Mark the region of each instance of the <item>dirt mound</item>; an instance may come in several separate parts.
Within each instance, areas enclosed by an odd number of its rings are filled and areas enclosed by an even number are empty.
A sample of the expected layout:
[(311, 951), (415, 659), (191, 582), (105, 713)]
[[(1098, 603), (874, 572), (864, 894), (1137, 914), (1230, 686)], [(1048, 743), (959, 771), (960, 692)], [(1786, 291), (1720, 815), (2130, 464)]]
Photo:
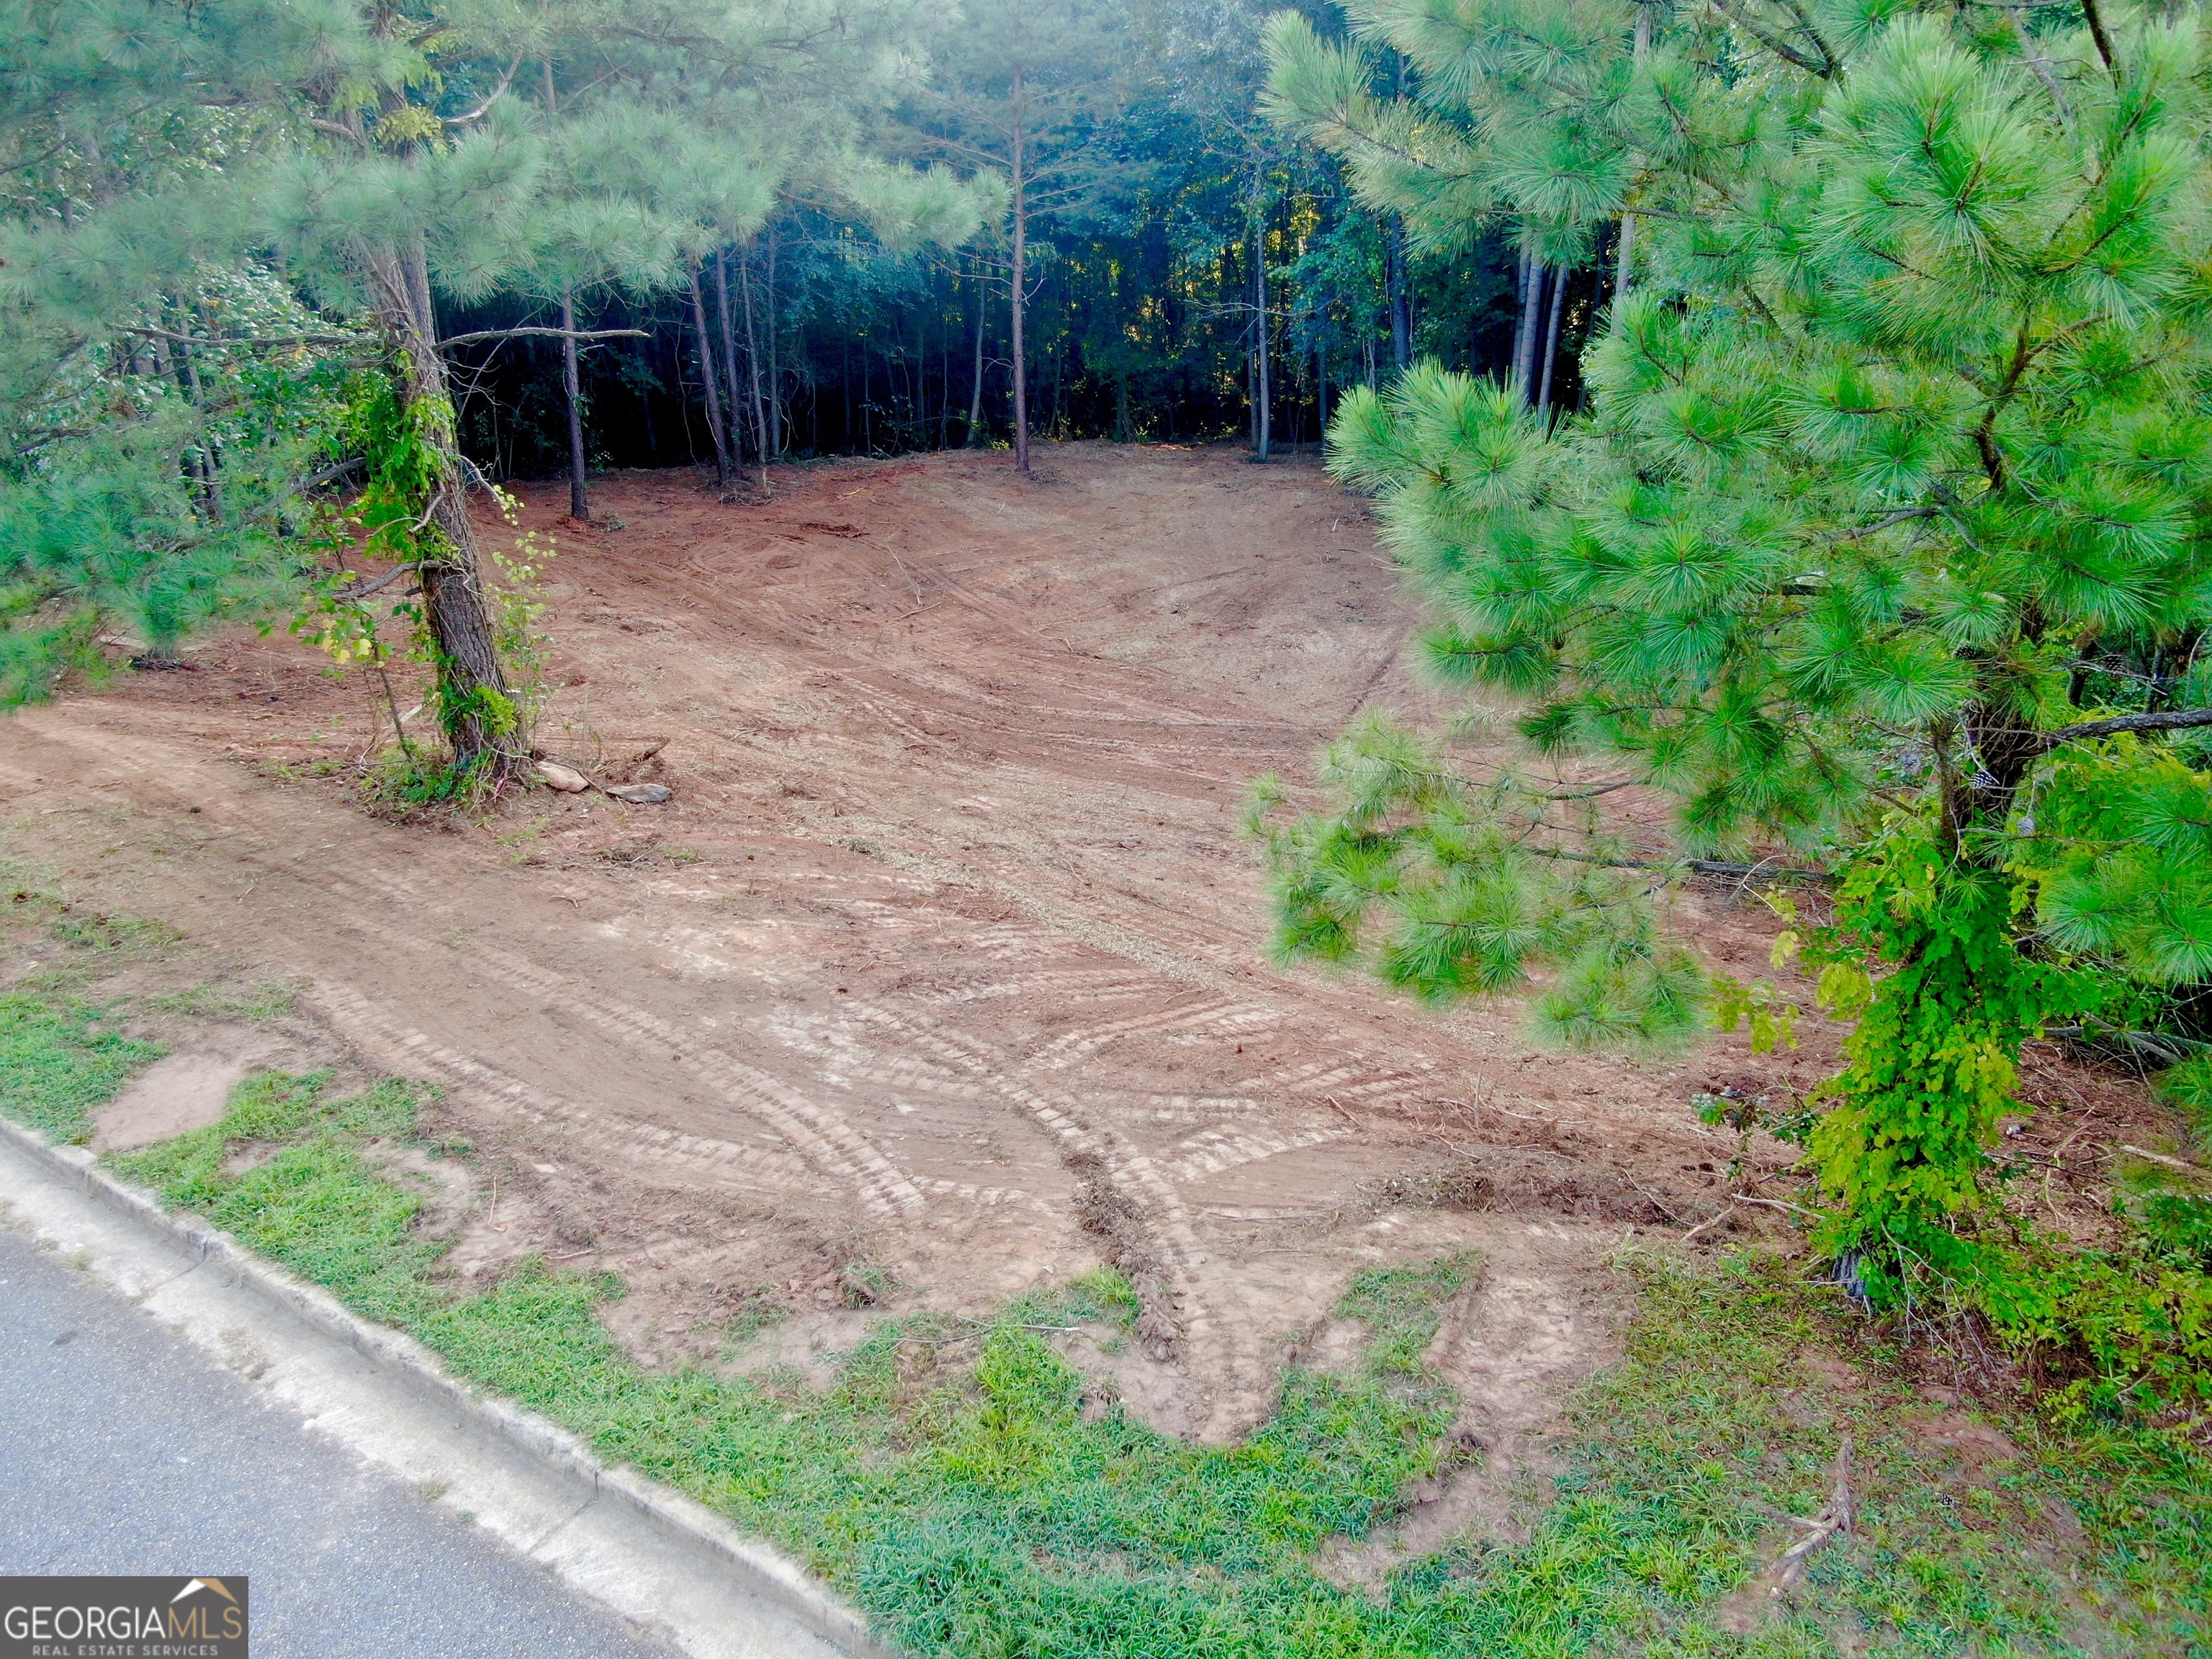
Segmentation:
[[(380, 696), (283, 639), (225, 638), (193, 655), (198, 672), (143, 676), (0, 727), (0, 781), (14, 844), (109, 910), (162, 917), (220, 955), (303, 986), (302, 1004), (368, 1061), (443, 1085), (437, 1127), (500, 1177), (498, 1218), (468, 1223), (456, 1260), (486, 1273), (528, 1253), (621, 1273), (633, 1288), (610, 1320), (647, 1359), (712, 1357), (732, 1323), (788, 1310), (785, 1341), (836, 1345), (883, 1310), (922, 1303), (967, 1314), (1111, 1258), (1145, 1287), (1149, 1354), (1127, 1357), (1122, 1395), (1168, 1428), (1218, 1439), (1264, 1413), (1285, 1352), (1360, 1267), (1474, 1243), (1581, 1308), (1595, 1291), (1587, 1267), (1633, 1225), (1709, 1215), (1735, 1139), (1693, 1121), (1692, 1074), (1669, 1065), (1532, 1054), (1511, 1006), (1432, 1016), (1358, 981), (1267, 965), (1259, 870), (1235, 827), (1247, 781), (1270, 766), (1301, 776), (1310, 748), (1371, 698), (1420, 707), (1404, 650), (1413, 626), (1364, 507), (1306, 464), (1254, 468), (1231, 454), (1079, 445), (1048, 450), (1026, 486), (998, 455), (826, 465), (779, 477), (769, 504), (720, 504), (690, 475), (619, 475), (599, 484), (594, 526), (568, 525), (551, 489), (526, 491), (525, 526), (556, 534), (550, 755), (605, 781), (665, 784), (666, 805), (539, 792), (489, 826), (442, 834), (366, 817), (339, 775), (380, 738)], [(1525, 1370), (1549, 1389), (1602, 1352), (1602, 1323), (1584, 1311), (1544, 1326), (1571, 1332), (1571, 1355), (1488, 1373), (1476, 1334), (1443, 1357), (1486, 1399)], [(1717, 905), (1689, 920), (1722, 960), (1762, 961), (1764, 947)]]

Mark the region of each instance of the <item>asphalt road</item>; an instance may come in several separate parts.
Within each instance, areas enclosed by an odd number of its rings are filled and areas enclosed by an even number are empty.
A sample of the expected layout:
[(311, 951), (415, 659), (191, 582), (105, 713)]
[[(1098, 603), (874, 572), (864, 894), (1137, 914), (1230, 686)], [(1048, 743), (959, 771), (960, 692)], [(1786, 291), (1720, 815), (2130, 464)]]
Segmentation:
[(0, 1228), (0, 1574), (233, 1574), (250, 1576), (255, 1659), (505, 1659), (518, 1654), (579, 1659), (671, 1659), (674, 1650), (643, 1636), (422, 1494), (361, 1462), (235, 1374), (218, 1367), (117, 1294), (12, 1231)]

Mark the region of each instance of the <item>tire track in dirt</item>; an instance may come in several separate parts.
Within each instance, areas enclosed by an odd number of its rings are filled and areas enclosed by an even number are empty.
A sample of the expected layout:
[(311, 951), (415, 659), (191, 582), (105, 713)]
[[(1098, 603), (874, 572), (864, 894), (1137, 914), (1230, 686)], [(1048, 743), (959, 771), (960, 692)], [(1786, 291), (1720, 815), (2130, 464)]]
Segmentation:
[[(590, 987), (501, 946), (472, 940), (468, 947), (470, 964), (511, 988), (547, 1000), (626, 1045), (667, 1055), (667, 1062), (714, 1088), (726, 1102), (775, 1130), (803, 1158), (851, 1190), (874, 1212), (884, 1218), (920, 1208), (927, 1200), (913, 1182), (846, 1120), (775, 1078), (713, 1047), (702, 1048), (678, 1026), (646, 1011), (606, 997)], [(357, 879), (372, 892), (396, 902), (418, 906), (422, 900), (410, 882), (365, 873)], [(430, 943), (362, 917), (356, 924), (386, 942), (416, 950), (434, 949)], [(340, 880), (331, 890), (343, 896), (350, 884)]]
[(1349, 1126), (1342, 1125), (1289, 1135), (1230, 1135), (1211, 1131), (1198, 1139), (1199, 1145), (1185, 1144), (1188, 1150), (1161, 1166), (1167, 1177), (1179, 1185), (1273, 1157), (1352, 1139), (1358, 1133)]
[[(1181, 1188), (1187, 1184), (1272, 1158), (1355, 1139), (1358, 1131), (1340, 1121), (1289, 1133), (1225, 1136), (1164, 1162), (1135, 1146), (1110, 1121), (1112, 1106), (1079, 1100), (1058, 1085), (1060, 1076), (1118, 1040), (1175, 1035), (1230, 1036), (1267, 1030), (1293, 1018), (1289, 1012), (1235, 997), (1203, 997), (1194, 1003), (1156, 982), (1130, 988), (1151, 1008), (1063, 1032), (1030, 1054), (1015, 1051), (957, 1032), (920, 1009), (902, 1012), (868, 999), (836, 998), (837, 1018), (893, 1034), (978, 1088), (1012, 1104), (1059, 1146), (1063, 1163), (1095, 1158), (1123, 1196), (1133, 1205), (1154, 1243), (1181, 1327), (1183, 1364), (1207, 1408), (1197, 1418), (1197, 1433), (1206, 1438), (1249, 1418), (1254, 1396), (1263, 1396), (1273, 1374), (1273, 1333), (1240, 1331), (1231, 1318), (1240, 1292), (1233, 1275), (1213, 1272)], [(1365, 1103), (1405, 1092), (1418, 1077), (1400, 1068), (1316, 1064), (1284, 1080), (1284, 1092), (1316, 1107), (1331, 1092)], [(820, 994), (832, 988), (817, 975), (785, 969), (774, 975), (779, 990)], [(694, 927), (647, 929), (666, 945), (712, 947), (719, 943)], [(1024, 975), (1033, 992), (1048, 988), (1049, 975)], [(1158, 1120), (1149, 1100), (1127, 1114)], [(897, 1075), (900, 1060), (878, 1060), (877, 1066)], [(1158, 1007), (1164, 991), (1174, 1000)]]
[(640, 1119), (611, 1117), (437, 1042), (376, 1004), (350, 984), (317, 979), (307, 995), (348, 1040), (397, 1073), (428, 1072), (442, 1081), (470, 1091), (485, 1103), (528, 1123), (556, 1125), (585, 1157), (675, 1167), (689, 1176), (745, 1170), (768, 1178), (747, 1183), (761, 1190), (833, 1196), (842, 1190), (799, 1158), (768, 1148), (690, 1134)]
[[(563, 526), (558, 489), (521, 489), (528, 527), (556, 534), (547, 747), (570, 741), (592, 769), (666, 737), (652, 770), (677, 796), (649, 811), (531, 791), (459, 837), (374, 823), (312, 763), (362, 753), (369, 691), (291, 642), (224, 634), (193, 653), (198, 673), (135, 678), (0, 735), (9, 796), (66, 790), (72, 817), (40, 818), (75, 875), (259, 967), (305, 969), (316, 1010), (392, 1063), (451, 1085), (453, 1127), (495, 1133), (505, 1156), (556, 1147), (565, 1217), (681, 1242), (632, 1291), (681, 1314), (767, 1233), (779, 1249), (878, 1248), (924, 1304), (977, 1315), (1088, 1260), (1123, 1249), (1188, 1321), (1176, 1370), (1133, 1358), (1126, 1400), (1164, 1428), (1218, 1439), (1265, 1416), (1288, 1333), (1325, 1314), (1351, 1272), (1520, 1226), (1522, 1219), (1373, 1209), (1363, 1194), (1425, 1158), (1391, 1121), (1448, 1094), (1528, 1104), (1618, 1091), (1615, 1127), (1647, 1178), (1665, 1184), (1662, 1084), (1578, 1060), (1529, 1076), (1508, 1012), (1431, 1021), (1348, 979), (1270, 969), (1261, 956), (1260, 880), (1234, 827), (1244, 779), (1270, 766), (1291, 774), (1352, 703), (1376, 690), (1421, 715), (1399, 665), (1413, 622), (1370, 566), (1361, 513), (1310, 467), (1282, 467), (1260, 489), (1226, 457), (1085, 447), (1051, 452), (1044, 488), (1013, 481), (991, 457), (790, 474), (775, 514), (715, 502), (690, 474), (609, 478), (607, 524)], [(686, 1192), (743, 1187), (769, 1194), (745, 1212)], [(572, 1193), (571, 1151), (606, 1180)], [(807, 530), (849, 515), (868, 540)], [(916, 580), (937, 607), (908, 621)]]

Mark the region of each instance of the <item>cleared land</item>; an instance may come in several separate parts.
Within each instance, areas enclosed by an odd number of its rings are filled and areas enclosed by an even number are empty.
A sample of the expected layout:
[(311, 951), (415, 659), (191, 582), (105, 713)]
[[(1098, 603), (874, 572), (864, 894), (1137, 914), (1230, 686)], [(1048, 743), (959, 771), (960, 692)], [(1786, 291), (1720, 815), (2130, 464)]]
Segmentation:
[[(477, 1156), (418, 1164), (463, 1273), (487, 1279), (523, 1256), (620, 1273), (629, 1291), (604, 1317), (644, 1363), (827, 1364), (888, 1309), (981, 1314), (1108, 1260), (1135, 1281), (1146, 1305), (1131, 1346), (1069, 1335), (1068, 1355), (1157, 1427), (1219, 1443), (1267, 1414), (1287, 1358), (1328, 1361), (1355, 1334), (1328, 1311), (1360, 1268), (1478, 1248), (1489, 1265), (1431, 1351), (1488, 1458), (1418, 1522), (1431, 1533), (1499, 1505), (1573, 1384), (1617, 1348), (1606, 1255), (1638, 1229), (1674, 1233), (1715, 1214), (1736, 1137), (1694, 1121), (1693, 1093), (1812, 1080), (1826, 1037), (1775, 1062), (1722, 1041), (1675, 1064), (1533, 1052), (1510, 1006), (1436, 1017), (1351, 980), (1269, 966), (1257, 860), (1236, 831), (1244, 786), (1267, 767), (1301, 779), (1312, 746), (1369, 701), (1425, 708), (1408, 667), (1413, 628), (1364, 508), (1305, 463), (1256, 470), (1229, 453), (1076, 445), (1049, 450), (1028, 486), (997, 455), (830, 465), (779, 475), (771, 502), (719, 503), (690, 475), (617, 475), (598, 488), (596, 526), (570, 526), (550, 489), (526, 493), (524, 526), (553, 533), (551, 705), (540, 746), (609, 781), (663, 781), (675, 799), (659, 808), (536, 792), (489, 823), (446, 833), (364, 815), (355, 768), (390, 732), (373, 684), (281, 637), (219, 639), (184, 672), (143, 676), (0, 726), (0, 779), (13, 850), (84, 909), (160, 919), (198, 946), (198, 1016), (249, 1007), (263, 981), (299, 988), (291, 1015), (136, 1024), (174, 1048), (164, 1091), (132, 1091), (101, 1115), (106, 1145), (140, 1144), (214, 1118), (248, 1068), (324, 1064), (333, 1051), (444, 1087), (430, 1128)], [(1720, 966), (1765, 973), (1766, 928), (1718, 893), (1686, 896), (1679, 920)], [(1708, 1242), (1766, 1218), (1742, 1207)]]

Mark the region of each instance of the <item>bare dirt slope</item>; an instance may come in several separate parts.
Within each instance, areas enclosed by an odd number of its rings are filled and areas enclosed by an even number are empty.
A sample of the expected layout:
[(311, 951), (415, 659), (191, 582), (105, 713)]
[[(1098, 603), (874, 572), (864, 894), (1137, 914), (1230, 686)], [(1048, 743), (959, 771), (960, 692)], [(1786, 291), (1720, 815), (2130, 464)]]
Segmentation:
[[(1695, 1124), (1687, 1097), (1744, 1060), (1709, 1050), (1676, 1066), (1534, 1053), (1510, 1006), (1433, 1017), (1357, 981), (1268, 965), (1260, 870), (1235, 828), (1249, 779), (1272, 766), (1301, 777), (1311, 747), (1370, 699), (1418, 703), (1405, 660), (1414, 620), (1377, 551), (1366, 508), (1305, 464), (1258, 469), (1224, 453), (1079, 446), (1047, 449), (1030, 485), (998, 455), (823, 466), (781, 476), (770, 503), (718, 503), (691, 475), (622, 475), (599, 487), (599, 526), (570, 526), (550, 491), (530, 492), (525, 523), (553, 532), (554, 704), (541, 744), (606, 776), (659, 778), (676, 797), (658, 809), (535, 792), (490, 824), (447, 833), (366, 817), (345, 769), (374, 739), (371, 687), (281, 638), (218, 640), (189, 672), (142, 676), (0, 726), (0, 786), (11, 846), (88, 903), (171, 921), (233, 971), (296, 981), (305, 1009), (367, 1061), (444, 1085), (441, 1128), (475, 1146), (477, 1194), (455, 1259), (479, 1272), (527, 1254), (619, 1272), (633, 1288), (610, 1321), (648, 1360), (713, 1358), (726, 1321), (748, 1307), (798, 1313), (756, 1348), (791, 1359), (849, 1340), (869, 1297), (971, 1311), (1109, 1258), (1146, 1289), (1145, 1352), (1083, 1355), (1163, 1427), (1218, 1439), (1258, 1419), (1292, 1344), (1327, 1355), (1329, 1305), (1358, 1267), (1471, 1243), (1490, 1255), (1489, 1285), (1451, 1322), (1437, 1349), (1489, 1433), (1536, 1433), (1544, 1401), (1606, 1350), (1599, 1258), (1636, 1225), (1677, 1229), (1709, 1214), (1734, 1140)], [(1723, 961), (1750, 959), (1758, 942), (1714, 902), (1686, 919)]]

